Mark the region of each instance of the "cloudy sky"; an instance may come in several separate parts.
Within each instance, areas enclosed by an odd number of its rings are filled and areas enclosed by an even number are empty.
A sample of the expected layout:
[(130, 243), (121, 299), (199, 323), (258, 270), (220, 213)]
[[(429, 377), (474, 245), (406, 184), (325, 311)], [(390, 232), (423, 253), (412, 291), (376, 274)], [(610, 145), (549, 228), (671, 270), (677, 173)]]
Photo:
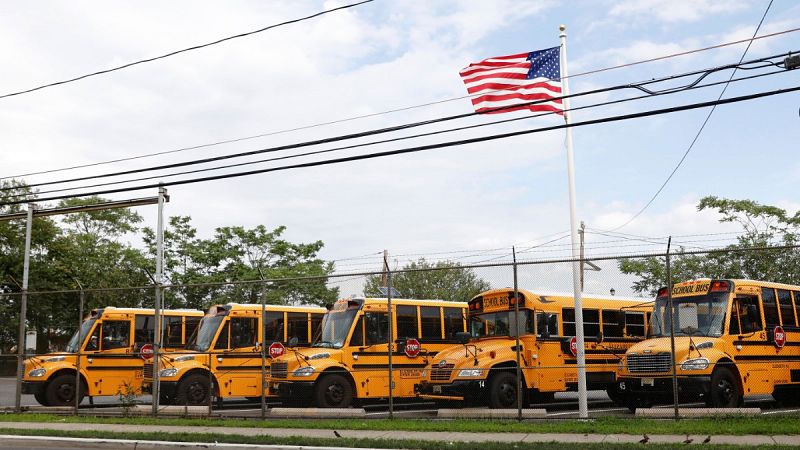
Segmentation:
[[(372, 3), (93, 78), (0, 100), (1, 178), (163, 152), (170, 153), (87, 168), (24, 176), (26, 182), (37, 183), (212, 157), (469, 112), (472, 108), (457, 72), (472, 61), (558, 45), (558, 24), (567, 24), (570, 72), (575, 74), (751, 37), (769, 1), (765, 0), (477, 1), (377, 0)], [(338, 261), (340, 271), (380, 268), (378, 253), (387, 249), (400, 260), (422, 256), (477, 261), (504, 256), (512, 245), (528, 250), (526, 258), (565, 255), (569, 223), (564, 130), (478, 144), (332, 166), (291, 170), (171, 188), (167, 215), (190, 215), (201, 236), (210, 236), (216, 226), (286, 225), (290, 241), (325, 241), (324, 258)], [(800, 205), (800, 163), (796, 157), (800, 133), (800, 93), (719, 107), (681, 168), (651, 206), (633, 222), (618, 230), (628, 236), (613, 238), (595, 233), (620, 227), (650, 199), (681, 158), (708, 113), (706, 109), (574, 129), (578, 217), (594, 232), (586, 236), (596, 254), (663, 248), (660, 238), (673, 234), (683, 245), (713, 247), (731, 243), (736, 226), (718, 224), (716, 214), (695, 212), (697, 201), (705, 195), (751, 199), (795, 211)], [(80, 1), (3, 2), (0, 17), (0, 95), (144, 59), (344, 5), (338, 1), (186, 1), (162, 2)], [(738, 62), (745, 48), (743, 44), (570, 79), (573, 93)], [(550, 116), (326, 154), (203, 173), (225, 173), (561, 124), (561, 119)], [(667, 96), (578, 111), (572, 117), (578, 121), (718, 98), (721, 85)], [(794, 1), (775, 0), (759, 35), (800, 28), (800, 5)], [(726, 97), (800, 85), (800, 70), (729, 85)], [(800, 49), (800, 31), (754, 42), (746, 60)], [(474, 118), (409, 130), (393, 137), (526, 116), (516, 113)], [(575, 98), (574, 108), (641, 95), (635, 90)], [(168, 176), (174, 169), (136, 175), (158, 178), (114, 187), (172, 181), (201, 175)], [(119, 199), (156, 195), (152, 189), (106, 196)], [(298, 153), (294, 151), (226, 161), (236, 163)], [(155, 226), (155, 208), (139, 208), (149, 225)], [(178, 149), (260, 135), (264, 136), (195, 149)], [(729, 70), (710, 75), (704, 82), (726, 81)], [(685, 79), (656, 86), (673, 87), (693, 81)], [(625, 240), (642, 236), (654, 238), (647, 242)], [(127, 179), (123, 177), (91, 181), (97, 183)], [(529, 248), (556, 239), (545, 247)]]

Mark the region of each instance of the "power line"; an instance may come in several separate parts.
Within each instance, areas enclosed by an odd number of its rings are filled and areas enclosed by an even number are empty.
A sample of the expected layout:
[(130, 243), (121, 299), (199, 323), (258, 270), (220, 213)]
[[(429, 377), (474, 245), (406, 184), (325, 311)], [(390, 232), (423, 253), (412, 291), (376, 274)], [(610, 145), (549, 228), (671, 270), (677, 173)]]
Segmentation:
[(307, 16), (271, 25), (260, 29), (231, 36), (220, 39), (204, 44), (197, 45), (168, 53), (163, 55), (136, 61), (112, 68), (103, 70), (60, 81), (54, 82), (15, 92), (0, 95), (0, 99), (29, 93), (51, 87), (66, 84), (88, 78), (124, 69), (133, 66), (162, 59), (182, 53), (207, 47), (231, 40), (263, 32), (271, 29), (312, 19), (329, 13), (354, 7), (374, 1), (372, 0), (363, 0), (363, 1), (323, 11)]
[[(0, 178), (0, 180), (52, 173), (129, 161), (198, 149), (250, 140), (270, 136), (347, 122), (425, 107), (466, 99), (480, 94), (472, 94), (463, 96), (455, 97), (373, 113), (361, 115), (281, 130), (261, 133), (254, 135), (224, 140), (135, 156), (73, 166), (19, 174)], [(768, 38), (799, 31), (800, 28), (794, 28), (760, 36), (755, 38), (728, 42), (682, 52), (678, 52), (661, 56), (603, 68), (570, 75), (564, 78), (573, 78), (641, 64), (673, 58), (738, 44), (749, 41)]]
[[(695, 135), (687, 149), (677, 164), (666, 179), (655, 193), (645, 205), (627, 221), (621, 225), (609, 231), (615, 231), (625, 227), (641, 215), (657, 198), (679, 169), (693, 148), (710, 119), (716, 108), (715, 104), (708, 113), (705, 119)], [(765, 18), (771, 7), (773, 0), (770, 1), (759, 22), (740, 59), (740, 63), (743, 61)], [(728, 81), (724, 86), (717, 99), (721, 99), (726, 91), (730, 81), (734, 76), (737, 69), (734, 68)]]
[[(357, 144), (301, 153), (246, 162), (185, 171), (102, 183), (91, 184), (65, 188), (36, 191), (39, 195), (49, 193), (62, 192), (99, 187), (117, 185), (169, 177), (194, 174), (278, 161), (309, 156), (313, 156), (363, 147), (443, 134), (453, 132), (512, 122), (556, 114), (551, 111), (525, 116), (442, 130)], [(670, 90), (662, 93), (649, 94), (570, 108), (566, 111), (575, 111), (639, 100), (656, 96), (672, 94), (685, 91)], [(733, 82), (748, 80), (787, 72), (783, 70), (733, 79)], [(686, 90), (691, 90), (709, 87), (732, 82), (728, 80), (687, 87)], [(50, 184), (60, 184), (65, 182), (54, 181), (27, 186), (34, 187)], [(0, 188), (0, 192), (15, 190), (15, 186), (14, 187)], [(9, 198), (22, 197), (29, 194), (22, 194), (8, 195)], [(271, 152), (271, 149), (263, 149), (265, 153)], [(90, 176), (85, 178), (90, 179), (95, 178)]]
[(196, 178), (160, 183), (76, 194), (57, 196), (38, 199), (30, 199), (1, 202), (0, 206), (28, 203), (34, 201), (40, 202), (72, 198), (132, 191), (198, 183), (294, 169), (316, 167), (420, 152), (430, 150), (491, 141), (501, 139), (568, 128), (621, 121), (709, 107), (716, 105), (729, 104), (800, 91), (800, 85), (795, 87), (773, 90), (713, 101), (709, 101), (651, 110), (602, 118), (519, 131), (419, 146), (366, 154), (289, 165), (255, 170)]
[[(70, 179), (29, 184), (28, 187), (36, 187), (132, 174), (194, 165), (268, 153), (342, 141), (398, 131), (480, 115), (484, 113), (471, 112), (393, 126), (302, 142), (232, 154), (135, 169), (89, 176), (77, 177)], [(688, 84), (686, 89), (696, 87), (697, 83), (711, 73), (754, 64), (763, 63), (758, 68), (778, 65), (770, 60), (787, 54), (780, 54), (757, 59), (734, 65), (731, 64), (638, 82), (618, 85), (575, 93), (568, 96), (552, 97), (558, 99), (572, 98), (625, 89), (638, 89), (646, 92), (650, 96), (677, 92), (680, 88), (672, 88), (661, 90), (652, 90), (644, 88), (645, 86), (692, 76), (699, 75), (698, 79)], [(517, 107), (521, 105), (510, 105), (493, 109), (489, 112), (497, 112)], [(551, 101), (552, 99), (528, 101), (523, 105), (532, 105)], [(394, 138), (380, 143), (390, 142), (404, 138)], [(521, 118), (499, 121), (495, 123), (507, 122)], [(439, 134), (447, 131), (437, 131), (429, 134)], [(12, 190), (12, 188), (0, 188), (0, 191)], [(474, 125), (462, 129), (478, 127), (483, 125)]]

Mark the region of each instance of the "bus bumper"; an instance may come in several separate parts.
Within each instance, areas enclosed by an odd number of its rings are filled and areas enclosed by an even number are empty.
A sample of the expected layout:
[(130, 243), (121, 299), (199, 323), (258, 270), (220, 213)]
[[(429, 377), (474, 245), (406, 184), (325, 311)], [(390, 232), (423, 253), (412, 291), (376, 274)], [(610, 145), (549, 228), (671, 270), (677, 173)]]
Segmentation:
[[(619, 392), (623, 395), (629, 397), (637, 397), (651, 399), (658, 401), (672, 402), (673, 398), (673, 381), (671, 377), (660, 377), (656, 378), (638, 377), (620, 377), (617, 381), (616, 385)], [(686, 400), (697, 400), (699, 396), (706, 396), (710, 393), (711, 381), (711, 376), (697, 376), (685, 377), (677, 377), (678, 393), (679, 399)]]
[(314, 382), (286, 382), (273, 384), (270, 388), (270, 395), (277, 395), (282, 402), (290, 401), (293, 402), (301, 402), (310, 400), (312, 397)]
[(479, 398), (482, 394), (485, 380), (457, 380), (448, 384), (428, 383), (424, 383), (416, 385), (415, 390), (418, 394), (423, 395), (454, 397), (458, 397), (464, 399), (474, 399)]
[(45, 386), (45, 382), (41, 381), (23, 381), (21, 388), (21, 394), (34, 395), (43, 394)]

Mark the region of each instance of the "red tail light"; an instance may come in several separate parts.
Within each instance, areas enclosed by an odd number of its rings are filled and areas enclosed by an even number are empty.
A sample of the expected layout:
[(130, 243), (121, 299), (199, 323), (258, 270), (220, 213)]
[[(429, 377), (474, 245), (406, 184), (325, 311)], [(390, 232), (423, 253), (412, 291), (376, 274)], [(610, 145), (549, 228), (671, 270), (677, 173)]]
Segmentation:
[(659, 289), (657, 293), (657, 297), (663, 297), (667, 296), (668, 292), (668, 288), (664, 287), (664, 288)]
[(710, 292), (728, 292), (730, 289), (729, 283), (726, 281), (714, 281), (711, 285)]

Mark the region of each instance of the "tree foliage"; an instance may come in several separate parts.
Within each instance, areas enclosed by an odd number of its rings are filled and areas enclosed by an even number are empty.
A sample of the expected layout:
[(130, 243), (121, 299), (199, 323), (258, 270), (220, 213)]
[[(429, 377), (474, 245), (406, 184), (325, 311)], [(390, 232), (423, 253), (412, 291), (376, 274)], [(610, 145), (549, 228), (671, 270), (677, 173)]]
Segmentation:
[[(709, 196), (702, 198), (697, 207), (698, 211), (715, 210), (721, 215), (720, 222), (738, 223), (742, 228), (742, 232), (737, 238), (737, 243), (727, 246), (728, 252), (701, 254), (686, 254), (684, 249), (679, 249), (671, 259), (672, 278), (675, 282), (699, 278), (740, 278), (755, 279), (796, 284), (800, 279), (800, 252), (796, 249), (764, 249), (765, 247), (788, 246), (796, 245), (800, 236), (800, 210), (792, 216), (783, 209), (774, 206), (764, 205), (751, 200), (733, 200)], [(621, 260), (619, 264), (621, 272), (638, 276), (632, 287), (637, 292), (655, 295), (658, 289), (666, 285), (665, 257)]]
[[(479, 293), (489, 289), (490, 284), (476, 275), (471, 269), (462, 267), (458, 263), (450, 261), (439, 261), (433, 264), (422, 258), (405, 266), (392, 276), (392, 285), (402, 298), (427, 299), (440, 299), (450, 301), (467, 301)], [(382, 275), (372, 275), (367, 278), (364, 290), (366, 296), (383, 296), (379, 288), (384, 286)]]

